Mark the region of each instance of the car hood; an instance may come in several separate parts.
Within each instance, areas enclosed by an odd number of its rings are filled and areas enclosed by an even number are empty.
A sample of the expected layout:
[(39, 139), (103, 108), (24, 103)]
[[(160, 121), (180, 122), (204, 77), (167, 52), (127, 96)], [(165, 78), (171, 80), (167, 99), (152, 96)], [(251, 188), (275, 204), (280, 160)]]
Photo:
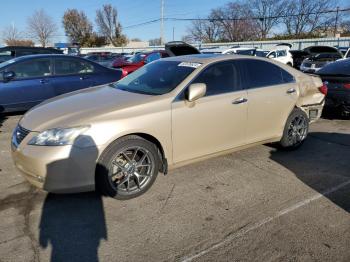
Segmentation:
[(307, 62), (324, 63), (331, 62), (335, 61), (339, 59), (339, 57), (335, 57), (334, 54), (315, 54), (317, 55), (312, 55), (306, 58), (304, 61)]
[(152, 99), (154, 96), (133, 93), (117, 89), (110, 85), (104, 85), (74, 92), (50, 99), (33, 108), (24, 115), (19, 124), (30, 131), (43, 131), (47, 129), (58, 127), (69, 127), (87, 124), (92, 120), (117, 111), (123, 109), (128, 108), (145, 103)]

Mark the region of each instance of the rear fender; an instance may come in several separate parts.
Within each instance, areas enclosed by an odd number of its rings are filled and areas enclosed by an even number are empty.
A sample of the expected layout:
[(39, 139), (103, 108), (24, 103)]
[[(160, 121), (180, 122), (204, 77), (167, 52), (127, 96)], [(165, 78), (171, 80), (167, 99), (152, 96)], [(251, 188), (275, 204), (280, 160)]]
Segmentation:
[(312, 75), (308, 76), (304, 75), (297, 80), (299, 91), (299, 97), (297, 101), (296, 106), (304, 111), (308, 116), (311, 122), (318, 120), (321, 116), (325, 101), (325, 95), (320, 92), (319, 89), (323, 84), (321, 79), (317, 76)]

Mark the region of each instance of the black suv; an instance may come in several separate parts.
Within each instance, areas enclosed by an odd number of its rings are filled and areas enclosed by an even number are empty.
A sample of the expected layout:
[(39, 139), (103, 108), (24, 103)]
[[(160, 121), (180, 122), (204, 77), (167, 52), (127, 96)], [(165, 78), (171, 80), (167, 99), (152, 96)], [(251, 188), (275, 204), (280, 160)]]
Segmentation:
[(53, 48), (33, 47), (12, 46), (8, 46), (0, 48), (0, 63), (1, 63), (14, 58), (27, 55), (42, 54), (61, 54), (64, 52), (63, 51)]

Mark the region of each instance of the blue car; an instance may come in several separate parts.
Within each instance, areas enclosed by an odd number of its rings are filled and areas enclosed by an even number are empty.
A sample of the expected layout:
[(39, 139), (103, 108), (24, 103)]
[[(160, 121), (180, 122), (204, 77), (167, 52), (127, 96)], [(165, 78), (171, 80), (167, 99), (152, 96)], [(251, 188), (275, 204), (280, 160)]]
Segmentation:
[(0, 113), (20, 111), (25, 111), (47, 99), (66, 93), (90, 87), (109, 83), (117, 81), (121, 78), (121, 71), (107, 68), (91, 61), (78, 57), (63, 55), (49, 55), (31, 55), (20, 57), (0, 63)]

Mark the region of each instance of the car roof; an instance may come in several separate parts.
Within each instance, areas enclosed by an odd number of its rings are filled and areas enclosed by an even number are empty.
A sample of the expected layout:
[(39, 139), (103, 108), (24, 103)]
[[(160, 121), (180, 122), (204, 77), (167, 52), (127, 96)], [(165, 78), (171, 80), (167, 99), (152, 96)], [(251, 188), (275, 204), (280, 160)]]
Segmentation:
[(75, 58), (79, 58), (78, 57), (69, 55), (59, 54), (35, 54), (31, 55), (27, 55), (18, 57), (11, 59), (11, 60), (15, 62), (20, 61), (29, 60), (35, 58), (42, 58), (59, 57)]
[(189, 55), (179, 56), (166, 58), (163, 60), (171, 61), (186, 62), (190, 62), (206, 64), (214, 62), (224, 61), (228, 60), (239, 59), (262, 59), (258, 57), (257, 57), (242, 55), (232, 54), (197, 54), (193, 55)]

